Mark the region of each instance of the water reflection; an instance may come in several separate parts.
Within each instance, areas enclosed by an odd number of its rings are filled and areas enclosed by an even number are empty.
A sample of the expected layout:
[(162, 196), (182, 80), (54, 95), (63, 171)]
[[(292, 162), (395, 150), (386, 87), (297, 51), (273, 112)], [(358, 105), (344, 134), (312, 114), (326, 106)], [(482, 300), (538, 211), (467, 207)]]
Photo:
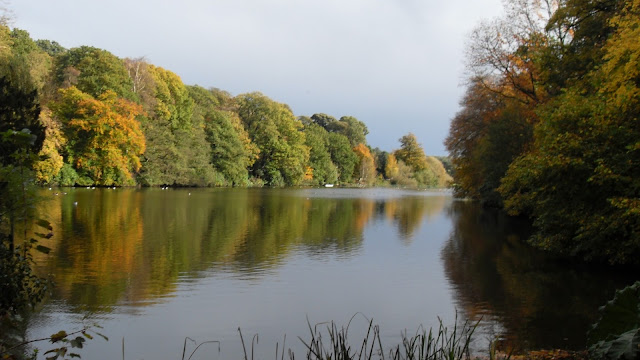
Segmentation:
[[(162, 358), (172, 351), (181, 349), (184, 336), (223, 341), (227, 359), (241, 353), (237, 330), (240, 325), (247, 334), (259, 333), (265, 357), (272, 356), (272, 345), (287, 333), (292, 339), (309, 331), (305, 319), (343, 323), (359, 311), (379, 322), (385, 344), (398, 344), (402, 330), (411, 331), (421, 324), (435, 327), (438, 316), (451, 325), (457, 308), (463, 318), (482, 319), (482, 335), (487, 337), (504, 336), (506, 346), (583, 348), (585, 331), (597, 314), (597, 307), (613, 295), (613, 290), (626, 284), (624, 276), (578, 264), (568, 264), (522, 245), (528, 233), (528, 224), (466, 202), (453, 201), (449, 194), (380, 189), (129, 189), (107, 190), (71, 189), (59, 197), (45, 191), (50, 200), (42, 205), (41, 212), (52, 221), (55, 236), (44, 243), (53, 249), (49, 256), (37, 258), (42, 270), (55, 275), (57, 295), (30, 322), (29, 336), (37, 339), (62, 329), (75, 329), (86, 311), (96, 313), (105, 333), (112, 338), (127, 337), (127, 358)], [(85, 358), (119, 358), (119, 344), (93, 342), (87, 350)]]
[(238, 279), (256, 279), (283, 264), (292, 253), (299, 252), (318, 257), (336, 254), (343, 258), (355, 256), (361, 251), (365, 226), (375, 221), (387, 221), (395, 225), (402, 241), (408, 244), (425, 217), (440, 213), (447, 202), (447, 195), (425, 197), (423, 193), (376, 190), (364, 191), (339, 189), (329, 190), (227, 189), (173, 190), (147, 189), (69, 189), (65, 196), (53, 196), (49, 193), (50, 201), (43, 203), (41, 211), (53, 223), (55, 235), (46, 245), (53, 249), (50, 256), (38, 260), (43, 264), (43, 270), (55, 275), (57, 297), (78, 311), (109, 312), (118, 304), (145, 306), (158, 302), (175, 292), (178, 283), (218, 273), (229, 273)]
[(504, 339), (503, 346), (514, 346), (518, 348), (558, 348), (581, 349), (585, 347), (587, 328), (596, 320), (598, 307), (613, 296), (614, 290), (632, 282), (631, 277), (613, 273), (609, 270), (591, 267), (583, 264), (569, 264), (565, 261), (533, 249), (523, 244), (530, 231), (527, 222), (505, 217), (501, 212), (484, 209), (474, 203), (454, 202), (448, 212), (453, 222), (451, 236), (442, 251), (445, 273), (455, 291), (454, 296), (458, 306), (470, 320), (484, 318), (484, 330), (487, 337), (500, 336)]

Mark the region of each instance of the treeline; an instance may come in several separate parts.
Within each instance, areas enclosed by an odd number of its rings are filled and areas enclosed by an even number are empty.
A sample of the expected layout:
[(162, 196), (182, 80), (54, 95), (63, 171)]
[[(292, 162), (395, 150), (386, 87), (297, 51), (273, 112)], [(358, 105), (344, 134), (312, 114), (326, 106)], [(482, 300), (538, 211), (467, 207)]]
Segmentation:
[[(142, 59), (121, 59), (104, 50), (88, 46), (66, 49), (54, 41), (32, 39), (26, 31), (2, 26), (0, 30), (0, 89), (5, 97), (14, 101), (5, 107), (0, 131), (29, 129), (37, 137), (38, 159), (34, 164), (36, 181), (42, 185), (81, 186), (165, 186), (277, 186), (332, 183), (369, 185), (384, 182), (408, 186), (443, 187), (449, 179), (440, 161), (426, 155), (412, 133), (402, 138), (402, 149), (389, 153), (366, 145), (367, 126), (361, 121), (348, 115), (337, 119), (325, 114), (297, 118), (286, 104), (279, 103), (260, 93), (250, 93), (233, 96), (222, 90), (185, 85), (175, 73), (153, 65)], [(15, 113), (23, 113), (18, 121)]]
[(606, 261), (613, 264), (640, 264), (640, 32), (640, 0), (580, 0), (548, 1), (519, 0), (507, 3), (505, 16), (479, 25), (470, 36), (467, 52), (468, 86), (459, 111), (452, 121), (446, 144), (455, 168), (455, 187), (458, 195), (479, 199), (490, 205), (505, 207), (508, 213), (533, 217), (537, 232), (531, 242), (543, 248), (592, 260)]

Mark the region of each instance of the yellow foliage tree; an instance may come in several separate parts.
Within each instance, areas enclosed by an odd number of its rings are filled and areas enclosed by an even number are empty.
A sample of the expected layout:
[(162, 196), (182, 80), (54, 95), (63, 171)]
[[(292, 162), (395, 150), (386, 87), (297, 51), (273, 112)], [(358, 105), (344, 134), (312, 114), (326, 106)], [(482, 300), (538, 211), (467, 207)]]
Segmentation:
[(398, 174), (399, 169), (398, 167), (398, 163), (397, 159), (394, 154), (388, 154), (387, 159), (385, 167), (385, 173), (387, 178), (392, 179), (396, 178)]
[(353, 148), (354, 153), (356, 154), (359, 160), (358, 164), (356, 167), (356, 172), (355, 176), (358, 178), (358, 182), (362, 184), (370, 185), (374, 183), (376, 178), (376, 171), (375, 162), (373, 157), (368, 147), (362, 143), (361, 143)]
[(52, 106), (55, 115), (65, 125), (67, 138), (69, 142), (69, 161), (79, 170), (92, 179), (94, 183), (101, 185), (133, 185), (133, 173), (140, 169), (141, 165), (139, 156), (145, 152), (145, 139), (136, 117), (143, 114), (141, 106), (127, 100), (117, 97), (115, 93), (111, 91), (106, 92), (96, 99), (74, 87), (60, 90), (61, 99)]
[(45, 139), (41, 150), (38, 155), (41, 160), (35, 161), (34, 168), (36, 175), (36, 180), (40, 183), (44, 184), (51, 183), (53, 179), (59, 172), (63, 165), (63, 158), (59, 151), (67, 142), (61, 130), (60, 123), (52, 118), (50, 109), (44, 108), (40, 114), (40, 120), (45, 127)]

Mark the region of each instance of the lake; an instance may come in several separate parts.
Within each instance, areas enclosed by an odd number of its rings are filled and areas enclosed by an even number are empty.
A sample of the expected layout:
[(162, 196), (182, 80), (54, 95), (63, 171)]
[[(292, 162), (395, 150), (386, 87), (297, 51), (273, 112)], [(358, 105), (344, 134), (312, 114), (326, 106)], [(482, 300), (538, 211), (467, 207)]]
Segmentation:
[[(121, 359), (123, 342), (127, 359), (180, 359), (186, 336), (198, 342), (220, 341), (220, 351), (216, 344), (205, 344), (191, 359), (242, 358), (240, 327), (249, 352), (254, 334), (256, 359), (274, 358), (277, 346), (293, 349), (299, 358), (304, 357), (304, 348), (298, 337), (308, 339), (310, 325), (331, 321), (345, 327), (352, 317), (354, 346), (359, 346), (358, 335), (371, 319), (380, 326), (382, 344), (389, 347), (400, 342), (402, 331), (413, 334), (421, 327), (438, 327), (438, 317), (449, 327), (457, 320), (480, 321), (473, 347), (484, 352), (489, 340), (500, 339), (504, 347), (581, 349), (585, 346), (587, 328), (597, 317), (597, 308), (614, 295), (614, 290), (634, 281), (606, 269), (566, 262), (530, 248), (522, 243), (530, 232), (529, 223), (481, 208), (477, 203), (455, 200), (450, 193), (388, 189), (307, 188), (303, 189), (74, 189), (45, 190), (41, 213), (54, 227), (54, 237), (44, 243), (53, 249), (49, 255), (37, 255), (39, 270), (53, 275), (56, 285), (53, 297), (29, 321), (28, 338), (46, 337), (62, 329), (72, 331), (96, 323), (109, 341), (96, 337), (79, 353), (86, 359)], [(195, 349), (195, 342), (187, 341), (188, 349)], [(42, 350), (53, 346), (40, 343)]]

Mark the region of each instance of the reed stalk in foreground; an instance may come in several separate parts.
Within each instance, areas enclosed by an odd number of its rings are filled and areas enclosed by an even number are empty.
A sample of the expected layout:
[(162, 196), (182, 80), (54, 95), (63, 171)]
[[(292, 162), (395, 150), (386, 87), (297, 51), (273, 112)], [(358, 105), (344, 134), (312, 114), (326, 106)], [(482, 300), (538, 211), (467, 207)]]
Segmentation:
[[(313, 327), (309, 324), (311, 338), (307, 341), (300, 339), (307, 349), (306, 358), (310, 360), (349, 360), (353, 359), (362, 360), (380, 359), (385, 360), (387, 355), (389, 360), (455, 360), (470, 359), (470, 343), (474, 332), (480, 321), (472, 324), (468, 320), (459, 328), (456, 315), (456, 322), (452, 330), (448, 329), (439, 317), (439, 326), (436, 333), (431, 328), (428, 333), (423, 327), (415, 335), (409, 336), (406, 332), (402, 334), (402, 343), (395, 346), (386, 351), (382, 343), (380, 336), (379, 326), (373, 324), (373, 320), (368, 320), (368, 327), (363, 339), (357, 342), (358, 348), (353, 348), (348, 338), (350, 321), (346, 328), (338, 328), (334, 322), (317, 324)], [(323, 337), (323, 332), (319, 329), (323, 325), (327, 325), (325, 334), (328, 338)], [(292, 353), (289, 358), (293, 359)]]

